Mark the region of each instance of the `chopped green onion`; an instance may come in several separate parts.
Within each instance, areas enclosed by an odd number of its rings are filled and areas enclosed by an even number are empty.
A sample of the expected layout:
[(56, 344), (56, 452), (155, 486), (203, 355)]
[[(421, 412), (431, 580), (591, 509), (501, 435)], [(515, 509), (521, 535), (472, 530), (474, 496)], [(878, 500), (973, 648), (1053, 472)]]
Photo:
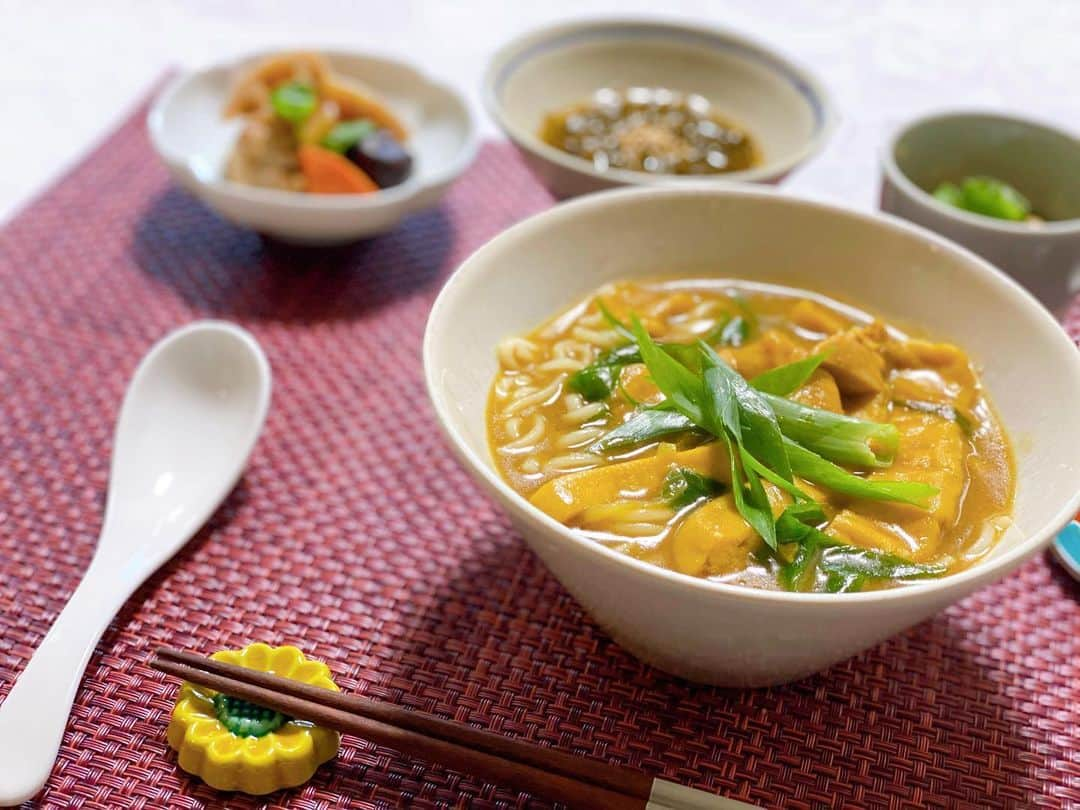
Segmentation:
[(290, 122), (299, 123), (307, 119), (317, 108), (318, 100), (314, 89), (309, 85), (297, 82), (291, 82), (280, 85), (271, 92), (271, 104), (277, 115)]
[(618, 383), (621, 371), (625, 366), (641, 362), (641, 355), (636, 345), (628, 344), (606, 352), (589, 365), (573, 373), (567, 381), (569, 389), (580, 394), (588, 401), (596, 401), (608, 398)]
[(711, 346), (728, 346), (736, 348), (741, 346), (749, 339), (751, 332), (750, 322), (742, 316), (726, 315), (721, 321), (701, 339)]
[(650, 408), (636, 411), (630, 418), (604, 435), (588, 448), (593, 452), (603, 452), (631, 447), (657, 440), (664, 437), (689, 431), (695, 429), (695, 425), (682, 414), (671, 410)]
[(326, 134), (322, 141), (322, 145), (327, 148), (339, 153), (344, 153), (349, 149), (362, 141), (376, 131), (376, 125), (369, 119), (357, 119), (338, 123)]
[(654, 342), (637, 318), (633, 316), (632, 323), (633, 332), (643, 361), (646, 365), (654, 382), (676, 409), (681, 412), (697, 425), (707, 427), (702, 407), (703, 389), (701, 380), (684, 365), (672, 357)]
[(819, 568), (827, 573), (835, 573), (847, 576), (860, 576), (873, 579), (899, 579), (920, 578), (944, 574), (948, 569), (948, 565), (942, 562), (921, 564), (912, 562), (891, 554), (839, 544), (835, 544), (823, 549), (819, 563)]
[(678, 509), (688, 506), (700, 500), (711, 498), (723, 493), (725, 488), (722, 483), (703, 475), (688, 467), (674, 467), (666, 476), (663, 484), (662, 493), (664, 500), (672, 507)]
[(707, 344), (700, 342), (699, 347), (703, 355), (705, 366), (705, 385), (707, 394), (710, 387), (724, 381), (717, 393), (728, 398), (738, 410), (738, 429), (732, 431), (738, 442), (755, 458), (786, 481), (791, 482), (792, 475), (777, 418), (770, 404), (735, 371)]
[(938, 488), (921, 482), (871, 480), (857, 476), (797, 443), (785, 435), (785, 445), (792, 468), (795, 475), (839, 493), (862, 499), (884, 501), (896, 501), (927, 509), (929, 499), (939, 493)]
[[(602, 299), (596, 297), (595, 302), (605, 319), (617, 333), (628, 339), (631, 343), (605, 352), (592, 363), (571, 375), (567, 386), (590, 401), (595, 401), (608, 398), (620, 384), (619, 380), (622, 368), (643, 361), (633, 332), (613, 315)], [(700, 364), (697, 349), (689, 344), (658, 344), (657, 346), (684, 365), (696, 371)]]
[(836, 571), (829, 571), (826, 576), (825, 587), (826, 592), (831, 593), (845, 593), (856, 592), (861, 590), (867, 579), (865, 575), (851, 571), (844, 572)]
[(606, 305), (602, 299), (596, 297), (595, 302), (603, 317), (614, 330), (629, 341), (633, 342), (635, 340), (634, 335), (630, 328), (615, 316)]
[(811, 533), (817, 530), (810, 524), (823, 523), (826, 518), (819, 504), (792, 504), (786, 508), (776, 520), (776, 527), (778, 540), (783, 543), (802, 542), (810, 538)]
[(748, 339), (759, 331), (760, 326), (758, 317), (744, 297), (736, 293), (732, 298), (741, 312), (745, 326), (741, 328), (744, 341)]
[(818, 354), (781, 366), (765, 372), (752, 379), (750, 383), (753, 387), (762, 392), (784, 397), (788, 396), (803, 386), (826, 358), (826, 353)]
[(754, 529), (771, 549), (777, 549), (776, 527), (772, 515), (770, 505), (756, 473), (749, 471), (744, 477), (744, 467), (740, 466), (741, 458), (729, 433), (725, 429), (722, 438), (725, 443), (730, 460), (730, 473), (732, 481), (732, 490), (737, 510), (750, 527)]
[[(779, 537), (781, 543), (797, 542), (795, 556), (788, 562), (781, 566), (778, 575), (778, 580), (785, 589), (791, 591), (807, 591), (812, 590), (815, 584), (812, 579), (820, 552), (817, 542), (801, 534), (798, 540), (790, 537)], [(777, 531), (780, 536), (783, 521), (783, 515), (777, 523)], [(808, 531), (816, 531), (808, 527), (802, 526)]]
[(787, 508), (777, 521), (777, 535), (781, 543), (799, 543), (795, 557), (779, 569), (779, 580), (788, 590), (810, 590), (815, 584), (808, 579), (812, 571), (819, 570), (825, 574), (825, 591), (832, 593), (860, 590), (868, 579), (906, 579), (936, 576), (946, 573), (948, 566), (944, 563), (913, 563), (895, 555), (843, 544), (818, 529), (803, 522), (804, 518), (816, 522), (821, 515), (812, 514), (812, 506), (796, 504)]
[(617, 366), (599, 363), (595, 363), (573, 373), (567, 382), (569, 389), (581, 395), (588, 401), (597, 401), (608, 398), (617, 382), (622, 366)]
[(744, 461), (756, 473), (792, 496), (799, 503), (816, 503), (811, 497), (791, 481), (787, 480), (768, 468), (752, 455), (746, 453), (743, 457)]
[[(734, 392), (730, 367), (711, 364), (704, 372), (704, 414), (710, 430), (724, 441), (729, 455), (730, 471), (734, 498), (738, 512), (773, 550), (777, 547), (776, 533), (770, 505), (758, 474), (752, 465), (752, 458), (743, 445), (743, 429), (740, 410)], [(706, 363), (713, 360), (706, 356)]]
[(899, 433), (895, 425), (867, 421), (821, 409), (813, 408), (773, 394), (761, 394), (772, 408), (784, 435), (809, 449), (834, 462), (864, 467), (885, 467), (891, 464), (899, 445)]
[(737, 348), (741, 346), (749, 340), (751, 334), (752, 328), (749, 321), (745, 318), (741, 316), (734, 316), (725, 326), (721, 332), (718, 341), (716, 341), (719, 345)]

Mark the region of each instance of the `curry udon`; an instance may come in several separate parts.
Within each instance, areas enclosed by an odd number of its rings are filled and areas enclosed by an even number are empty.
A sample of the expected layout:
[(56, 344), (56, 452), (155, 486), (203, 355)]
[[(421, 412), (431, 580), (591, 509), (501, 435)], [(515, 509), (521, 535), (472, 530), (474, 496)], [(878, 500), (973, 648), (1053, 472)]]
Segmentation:
[(1015, 484), (1010, 446), (969, 358), (955, 345), (926, 340), (819, 295), (787, 288), (712, 279), (609, 284), (528, 334), (506, 338), (497, 348), (499, 369), (489, 396), (489, 441), (499, 470), (509, 484), (552, 518), (624, 553), (684, 574), (758, 587), (830, 592), (877, 588), (959, 570), (986, 553), (1007, 526)]

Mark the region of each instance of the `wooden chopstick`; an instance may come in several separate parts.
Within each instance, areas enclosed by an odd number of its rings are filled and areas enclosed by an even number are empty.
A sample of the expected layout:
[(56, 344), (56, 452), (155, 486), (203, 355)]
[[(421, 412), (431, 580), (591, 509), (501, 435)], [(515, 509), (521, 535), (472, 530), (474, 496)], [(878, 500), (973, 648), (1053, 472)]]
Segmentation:
[(351, 733), (410, 755), (494, 782), (511, 786), (574, 807), (619, 810), (646, 810), (654, 779), (637, 771), (568, 755), (376, 701), (316, 687), (180, 651), (161, 648), (150, 665), (166, 673), (344, 733)]
[[(649, 797), (653, 782), (652, 777), (634, 769), (596, 762), (559, 751), (523, 742), (423, 713), (409, 710), (396, 705), (339, 692), (334, 694), (337, 705), (352, 713), (388, 724), (452, 742), (584, 781), (591, 781), (610, 790), (645, 799)], [(158, 657), (186, 664), (206, 671), (240, 679), (252, 684), (317, 702), (323, 702), (329, 694), (327, 690), (292, 680), (218, 661), (191, 653), (161, 647), (157, 652)]]

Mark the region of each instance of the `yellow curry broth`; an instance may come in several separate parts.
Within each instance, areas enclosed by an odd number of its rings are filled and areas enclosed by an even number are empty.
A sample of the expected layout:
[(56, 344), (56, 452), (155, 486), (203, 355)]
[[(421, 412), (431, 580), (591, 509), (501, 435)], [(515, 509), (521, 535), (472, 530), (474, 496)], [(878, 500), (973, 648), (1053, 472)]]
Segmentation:
[[(755, 324), (745, 343), (717, 348), (726, 361), (746, 379), (812, 354), (827, 352), (827, 360), (791, 398), (811, 406), (896, 425), (901, 439), (893, 465), (864, 474), (872, 479), (928, 482), (940, 490), (925, 509), (896, 503), (855, 500), (797, 480), (798, 484), (823, 503), (828, 520), (822, 530), (846, 544), (889, 553), (917, 563), (942, 562), (955, 571), (987, 551), (1003, 530), (1012, 505), (1014, 474), (1010, 446), (967, 356), (955, 346), (911, 337), (868, 316), (797, 290), (701, 280), (612, 284), (596, 292), (614, 315), (626, 321), (635, 313), (656, 340), (686, 344), (707, 335), (725, 320), (740, 318)], [(681, 434), (608, 456), (593, 449), (594, 442), (633, 414), (638, 403), (654, 403), (662, 399), (642, 363), (623, 367), (613, 395), (591, 403), (566, 384), (573, 372), (627, 341), (608, 324), (591, 297), (527, 335), (506, 340), (499, 348), (500, 369), (490, 395), (488, 417), (490, 446), (501, 474), (517, 490), (554, 518), (636, 558), (684, 573), (761, 587), (779, 587), (776, 574), (791, 546), (773, 555), (737, 511), (730, 492), (680, 508), (670, 506), (663, 490), (671, 469), (688, 469), (723, 483), (731, 483), (727, 451), (702, 433)], [(775, 515), (791, 501), (789, 495), (765, 484)]]

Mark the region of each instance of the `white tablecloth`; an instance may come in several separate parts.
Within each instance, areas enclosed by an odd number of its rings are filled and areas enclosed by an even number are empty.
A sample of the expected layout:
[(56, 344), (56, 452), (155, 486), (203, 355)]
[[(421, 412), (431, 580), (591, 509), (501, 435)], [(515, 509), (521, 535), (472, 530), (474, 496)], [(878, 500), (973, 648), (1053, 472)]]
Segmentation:
[[(113, 0), (109, 2), (62, 0), (0, 0), (0, 92), (5, 153), (0, 172), (0, 219), (6, 218), (103, 135), (162, 71), (171, 65), (193, 66), (266, 46), (335, 45), (407, 54), (468, 92), (488, 136), (496, 132), (479, 108), (477, 86), (489, 53), (512, 34), (554, 19), (610, 13), (616, 5), (598, 0), (547, 0), (542, 4), (505, 0), (359, 0), (302, 0), (280, 4), (247, 0)], [(877, 204), (876, 154), (887, 134), (906, 119), (931, 110), (955, 106), (1011, 110), (1077, 129), (1080, 125), (1080, 0), (980, 0), (921, 2), (886, 0), (668, 0), (666, 15), (723, 24), (757, 35), (813, 68), (832, 91), (844, 121), (824, 154), (788, 181), (788, 188), (869, 208)], [(623, 14), (654, 14), (664, 6), (652, 0), (624, 0), (616, 6)]]

